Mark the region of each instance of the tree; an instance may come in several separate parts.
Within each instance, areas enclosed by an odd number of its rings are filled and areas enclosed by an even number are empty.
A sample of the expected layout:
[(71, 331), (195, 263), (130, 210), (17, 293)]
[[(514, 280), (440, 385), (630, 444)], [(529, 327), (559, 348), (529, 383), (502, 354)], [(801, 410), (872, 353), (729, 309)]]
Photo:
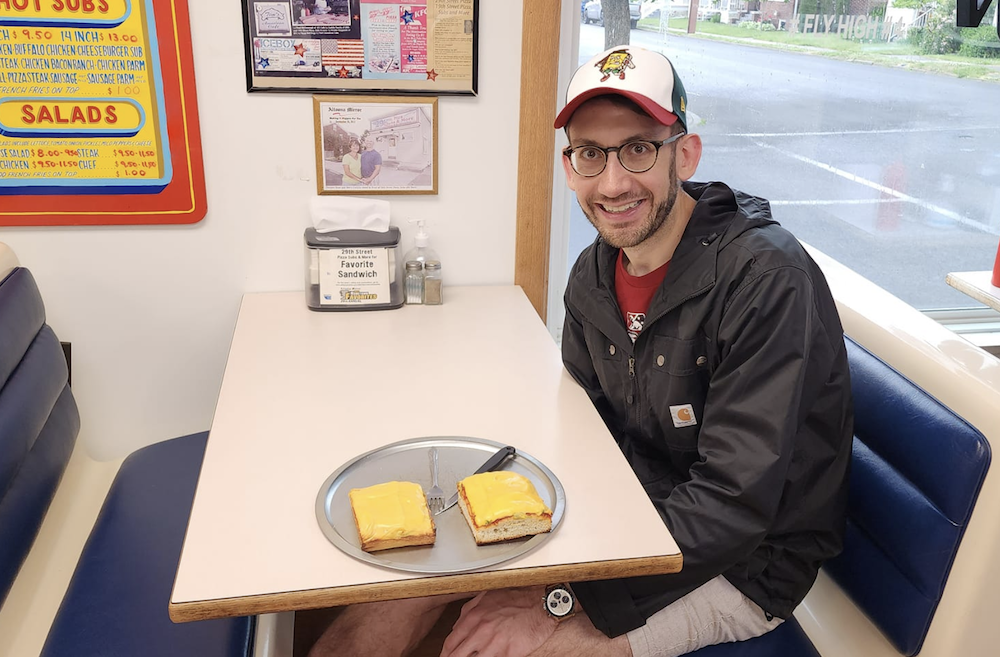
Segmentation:
[(630, 13), (628, 0), (601, 0), (603, 21), (605, 33), (605, 48), (630, 44)]
[(923, 27), (919, 28), (911, 28), (908, 32), (908, 40), (917, 46), (922, 53), (929, 54), (945, 54), (958, 52), (961, 42), (959, 31), (955, 24), (957, 0), (936, 0), (931, 7), (929, 14)]

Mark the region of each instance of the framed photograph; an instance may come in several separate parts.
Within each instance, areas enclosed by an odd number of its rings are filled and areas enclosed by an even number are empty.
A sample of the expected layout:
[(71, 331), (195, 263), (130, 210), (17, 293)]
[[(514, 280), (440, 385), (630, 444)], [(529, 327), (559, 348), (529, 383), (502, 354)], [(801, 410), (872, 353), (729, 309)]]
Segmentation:
[(243, 4), (247, 86), (248, 91), (276, 91), (322, 93), (365, 93), (432, 95), (473, 95), (477, 94), (479, 0), (420, 0), (416, 2), (394, 2), (387, 0), (240, 0)]
[(376, 194), (438, 194), (437, 139), (437, 97), (337, 96), (316, 95), (314, 99), (318, 194), (335, 194), (367, 195)]

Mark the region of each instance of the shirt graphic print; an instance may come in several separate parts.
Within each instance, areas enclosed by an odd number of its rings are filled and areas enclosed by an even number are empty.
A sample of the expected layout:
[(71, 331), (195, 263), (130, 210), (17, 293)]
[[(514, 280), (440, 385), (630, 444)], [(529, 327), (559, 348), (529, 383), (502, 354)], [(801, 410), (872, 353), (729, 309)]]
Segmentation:
[(626, 328), (633, 342), (634, 343), (638, 335), (642, 330), (645, 319), (645, 313), (638, 313), (625, 311), (626, 321)]
[(666, 274), (669, 262), (649, 273), (641, 276), (633, 276), (628, 273), (624, 261), (624, 252), (620, 250), (616, 264), (615, 285), (616, 297), (625, 323), (626, 329), (633, 343), (641, 332), (645, 323), (647, 311), (652, 298), (662, 282)]

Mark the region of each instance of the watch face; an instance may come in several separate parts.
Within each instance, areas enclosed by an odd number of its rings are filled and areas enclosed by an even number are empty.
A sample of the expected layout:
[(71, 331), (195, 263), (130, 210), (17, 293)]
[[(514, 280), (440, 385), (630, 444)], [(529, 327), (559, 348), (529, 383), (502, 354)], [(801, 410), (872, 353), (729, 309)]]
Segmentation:
[(570, 613), (573, 607), (573, 599), (569, 591), (564, 588), (553, 588), (546, 596), (545, 600), (546, 610), (552, 615), (556, 617), (563, 617)]

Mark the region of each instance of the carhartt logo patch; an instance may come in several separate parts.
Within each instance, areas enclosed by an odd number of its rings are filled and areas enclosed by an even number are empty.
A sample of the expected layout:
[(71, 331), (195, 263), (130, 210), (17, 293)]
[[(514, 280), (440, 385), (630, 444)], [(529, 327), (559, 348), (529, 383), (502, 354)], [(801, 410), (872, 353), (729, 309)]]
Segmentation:
[(696, 425), (697, 423), (692, 405), (690, 404), (671, 406), (669, 408), (675, 428), (679, 428)]

